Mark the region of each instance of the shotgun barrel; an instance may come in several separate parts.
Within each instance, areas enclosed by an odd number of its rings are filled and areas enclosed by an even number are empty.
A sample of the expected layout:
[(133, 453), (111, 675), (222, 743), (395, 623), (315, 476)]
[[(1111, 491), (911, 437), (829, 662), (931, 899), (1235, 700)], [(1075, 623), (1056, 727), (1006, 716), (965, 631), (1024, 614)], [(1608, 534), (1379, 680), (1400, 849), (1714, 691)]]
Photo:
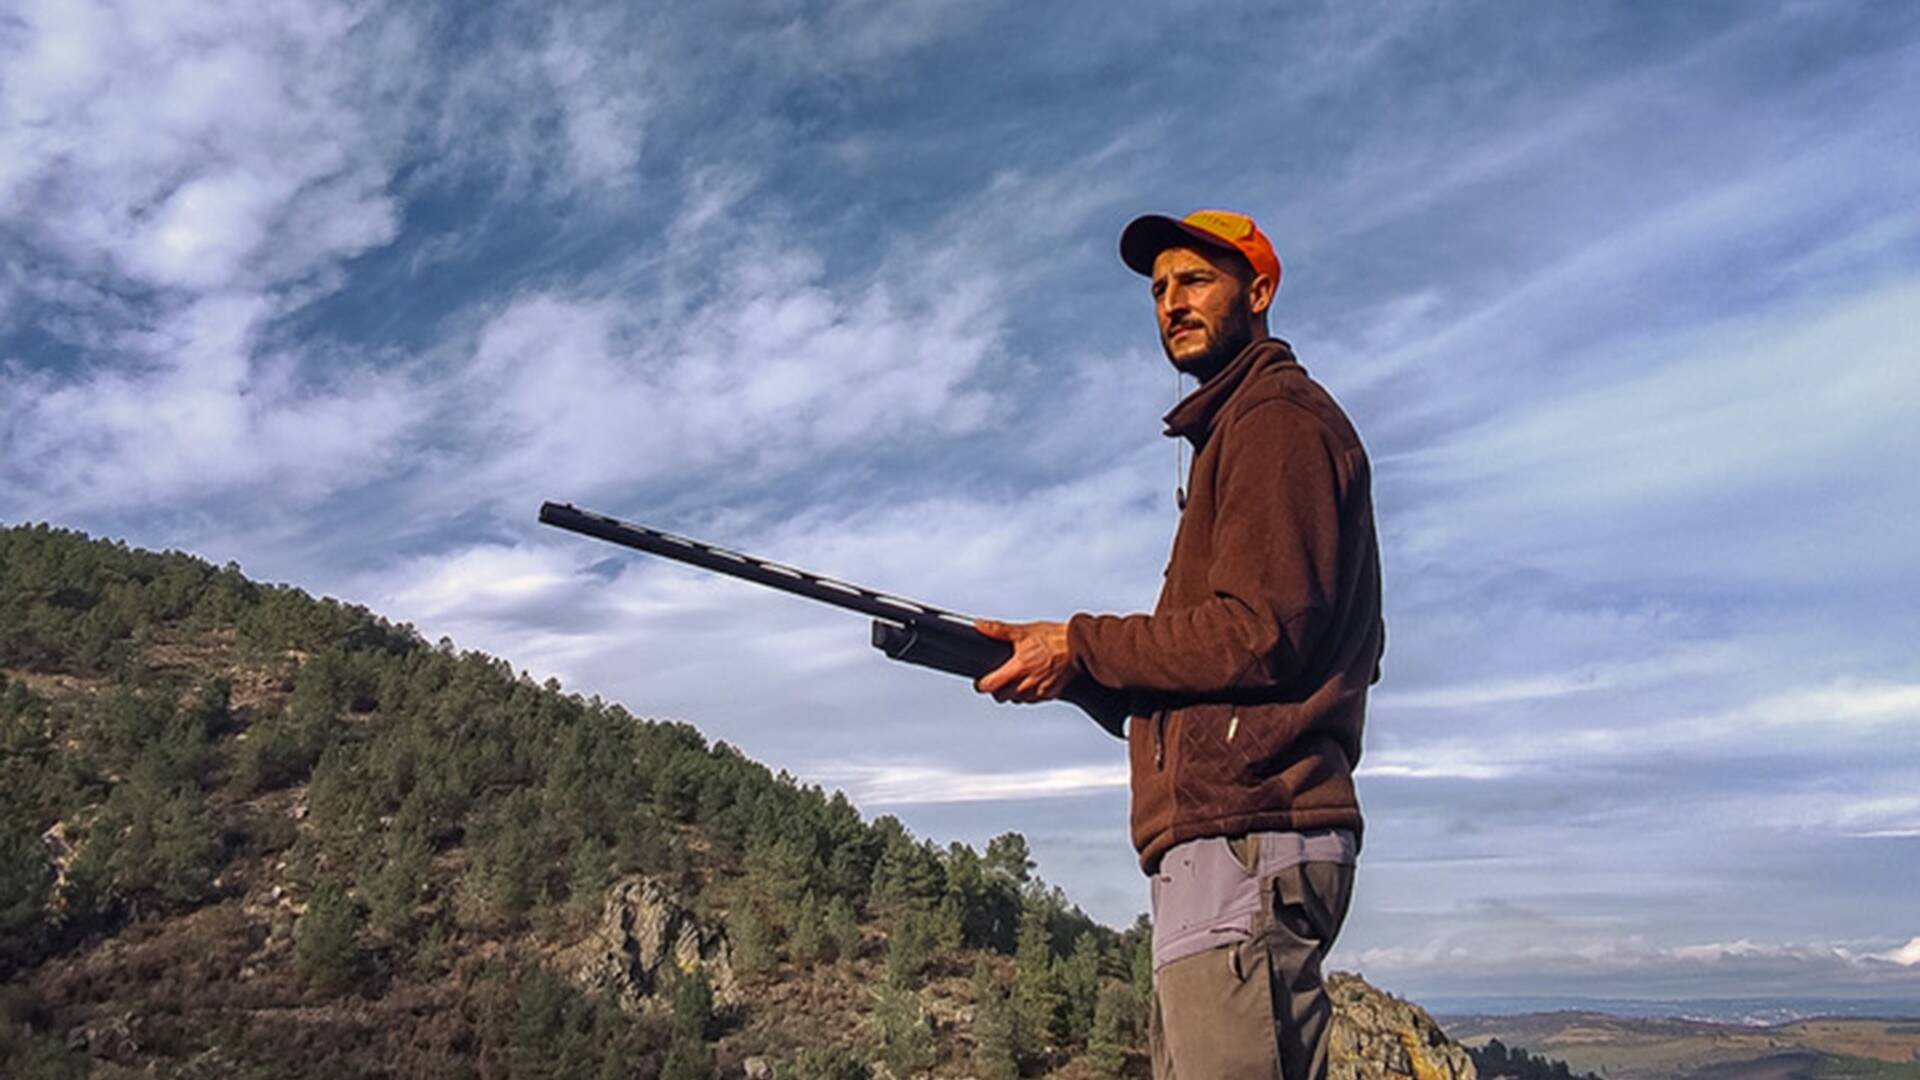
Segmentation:
[[(890, 658), (976, 679), (994, 670), (1012, 655), (1012, 645), (978, 632), (969, 616), (615, 518), (562, 503), (545, 502), (538, 513), (540, 522), (870, 616), (873, 620), (871, 643)], [(1129, 696), (1079, 675), (1065, 689), (1060, 698), (1080, 708), (1109, 733), (1122, 739), (1129, 710)]]

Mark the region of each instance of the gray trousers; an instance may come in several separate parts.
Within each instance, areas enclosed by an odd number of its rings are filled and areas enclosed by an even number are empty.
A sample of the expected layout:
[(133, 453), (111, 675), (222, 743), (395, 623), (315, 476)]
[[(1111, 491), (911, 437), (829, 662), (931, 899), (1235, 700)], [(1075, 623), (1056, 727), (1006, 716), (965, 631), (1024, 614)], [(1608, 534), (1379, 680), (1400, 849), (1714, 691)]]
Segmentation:
[[(1172, 961), (1155, 972), (1155, 1005), (1149, 1034), (1155, 1080), (1325, 1080), (1332, 1005), (1323, 985), (1321, 965), (1345, 918), (1353, 886), (1354, 866), (1330, 862), (1304, 862), (1261, 878), (1261, 912), (1255, 920), (1252, 938)], [(1233, 849), (1245, 864), (1254, 857), (1250, 848), (1236, 841)]]

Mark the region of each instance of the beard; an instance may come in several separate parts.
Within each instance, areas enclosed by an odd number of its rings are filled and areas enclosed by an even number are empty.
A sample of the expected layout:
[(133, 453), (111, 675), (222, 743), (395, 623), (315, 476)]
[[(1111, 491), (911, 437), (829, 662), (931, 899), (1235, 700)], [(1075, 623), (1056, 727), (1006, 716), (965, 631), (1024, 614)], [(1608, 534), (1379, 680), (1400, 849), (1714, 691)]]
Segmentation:
[(1252, 342), (1254, 335), (1254, 321), (1250, 306), (1242, 295), (1224, 313), (1219, 326), (1204, 326), (1208, 346), (1204, 352), (1189, 355), (1184, 358), (1177, 357), (1167, 333), (1162, 333), (1163, 350), (1172, 364), (1183, 373), (1192, 375), (1204, 382), (1223, 369)]

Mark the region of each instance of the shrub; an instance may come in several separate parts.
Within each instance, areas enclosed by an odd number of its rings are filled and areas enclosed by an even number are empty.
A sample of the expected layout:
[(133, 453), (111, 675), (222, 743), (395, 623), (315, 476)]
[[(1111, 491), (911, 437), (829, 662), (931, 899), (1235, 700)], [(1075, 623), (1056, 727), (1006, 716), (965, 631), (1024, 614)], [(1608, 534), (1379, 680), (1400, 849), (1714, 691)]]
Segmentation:
[(811, 1047), (804, 1050), (789, 1068), (781, 1071), (779, 1080), (872, 1080), (872, 1070), (852, 1053), (841, 1047)]

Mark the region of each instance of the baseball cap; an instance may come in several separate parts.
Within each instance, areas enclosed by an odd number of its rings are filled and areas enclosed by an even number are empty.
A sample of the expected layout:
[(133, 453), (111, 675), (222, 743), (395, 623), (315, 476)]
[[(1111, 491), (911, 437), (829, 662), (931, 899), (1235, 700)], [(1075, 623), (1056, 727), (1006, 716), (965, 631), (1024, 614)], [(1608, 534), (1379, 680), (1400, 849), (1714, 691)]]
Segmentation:
[(1195, 240), (1204, 245), (1234, 251), (1245, 257), (1256, 273), (1269, 275), (1277, 288), (1282, 275), (1281, 264), (1269, 240), (1248, 216), (1227, 210), (1203, 209), (1194, 212), (1181, 219), (1155, 214), (1141, 215), (1126, 226), (1120, 238), (1120, 252), (1123, 262), (1137, 273), (1151, 277), (1153, 264), (1159, 254), (1170, 247), (1191, 245)]

